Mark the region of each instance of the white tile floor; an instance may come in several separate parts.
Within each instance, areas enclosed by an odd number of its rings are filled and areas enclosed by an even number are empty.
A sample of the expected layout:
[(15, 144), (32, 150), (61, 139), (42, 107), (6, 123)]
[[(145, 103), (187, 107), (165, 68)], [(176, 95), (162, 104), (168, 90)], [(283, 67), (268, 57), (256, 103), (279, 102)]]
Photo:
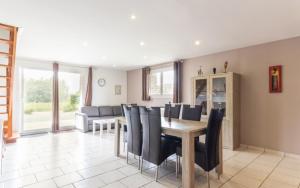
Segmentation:
[[(162, 165), (159, 172), (159, 182), (154, 181), (155, 166), (144, 162), (144, 173), (141, 175), (137, 169), (137, 161), (132, 155), (128, 166), (124, 158), (117, 158), (113, 156), (113, 134), (104, 134), (100, 137), (99, 135), (94, 136), (90, 133), (85, 134), (77, 131), (55, 134), (51, 134), (20, 138), (17, 143), (8, 145), (5, 153), (5, 157), (3, 161), (3, 174), (0, 178), (0, 188), (13, 188), (17, 187), (34, 188), (54, 188), (58, 187), (71, 188), (93, 188), (104, 187), (108, 188), (137, 187), (157, 188), (166, 187), (181, 187), (181, 177), (175, 178), (175, 163), (171, 158), (167, 166)], [(281, 155), (270, 152), (265, 152), (255, 149), (241, 149), (237, 151), (224, 150), (224, 173), (218, 181), (213, 171), (211, 174), (211, 187), (236, 188), (254, 188), (258, 187), (267, 188), (300, 188), (300, 158), (284, 157)], [(195, 187), (207, 187), (206, 178), (204, 172), (197, 167), (196, 172), (196, 183)]]

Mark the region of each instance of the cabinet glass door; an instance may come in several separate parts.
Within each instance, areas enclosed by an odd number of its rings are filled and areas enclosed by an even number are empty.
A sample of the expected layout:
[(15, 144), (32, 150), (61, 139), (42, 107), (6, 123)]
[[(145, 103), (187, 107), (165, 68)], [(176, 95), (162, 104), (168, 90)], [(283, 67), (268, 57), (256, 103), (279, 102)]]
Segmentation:
[(225, 109), (225, 113), (224, 116), (226, 116), (226, 77), (215, 77), (217, 78), (212, 78), (212, 107), (215, 108), (223, 108)]
[(196, 97), (195, 101), (195, 105), (202, 105), (202, 115), (207, 115), (207, 79), (197, 79), (195, 82), (195, 97)]

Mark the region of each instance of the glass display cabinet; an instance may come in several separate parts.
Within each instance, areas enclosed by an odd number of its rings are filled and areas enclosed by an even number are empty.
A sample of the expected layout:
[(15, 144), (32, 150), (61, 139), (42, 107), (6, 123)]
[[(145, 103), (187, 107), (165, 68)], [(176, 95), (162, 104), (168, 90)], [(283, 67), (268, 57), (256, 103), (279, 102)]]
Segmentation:
[(209, 113), (212, 108), (225, 108), (225, 113), (222, 126), (223, 138), (223, 145), (225, 148), (232, 149), (239, 147), (239, 75), (231, 72), (227, 73), (222, 73), (199, 76), (193, 78), (193, 105), (202, 105), (202, 116), (201, 118), (204, 122), (208, 120)]

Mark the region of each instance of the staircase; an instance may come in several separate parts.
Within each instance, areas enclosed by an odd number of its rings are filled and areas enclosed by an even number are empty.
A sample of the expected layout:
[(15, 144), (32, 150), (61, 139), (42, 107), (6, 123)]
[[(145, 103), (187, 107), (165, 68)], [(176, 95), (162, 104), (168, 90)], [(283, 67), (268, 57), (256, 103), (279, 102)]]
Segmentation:
[(15, 142), (19, 135), (13, 132), (12, 124), (13, 102), (13, 81), (15, 61), (16, 48), (17, 36), (17, 27), (6, 25), (0, 23), (0, 120), (4, 122), (4, 138), (6, 143), (10, 143)]

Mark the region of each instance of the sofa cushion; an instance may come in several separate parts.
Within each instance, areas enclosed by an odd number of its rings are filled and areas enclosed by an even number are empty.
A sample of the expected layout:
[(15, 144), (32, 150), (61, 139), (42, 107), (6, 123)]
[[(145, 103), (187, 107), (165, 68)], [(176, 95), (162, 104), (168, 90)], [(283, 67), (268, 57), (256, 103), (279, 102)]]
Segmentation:
[(122, 115), (121, 106), (114, 106), (112, 107), (113, 109), (113, 115), (116, 116), (121, 116)]
[(113, 116), (114, 115), (113, 112), (113, 108), (110, 106), (100, 106), (99, 109), (100, 115), (101, 117), (106, 116)]
[(94, 106), (84, 106), (86, 107), (81, 107), (81, 112), (87, 114), (88, 117), (98, 117), (100, 116), (99, 109), (98, 107)]

